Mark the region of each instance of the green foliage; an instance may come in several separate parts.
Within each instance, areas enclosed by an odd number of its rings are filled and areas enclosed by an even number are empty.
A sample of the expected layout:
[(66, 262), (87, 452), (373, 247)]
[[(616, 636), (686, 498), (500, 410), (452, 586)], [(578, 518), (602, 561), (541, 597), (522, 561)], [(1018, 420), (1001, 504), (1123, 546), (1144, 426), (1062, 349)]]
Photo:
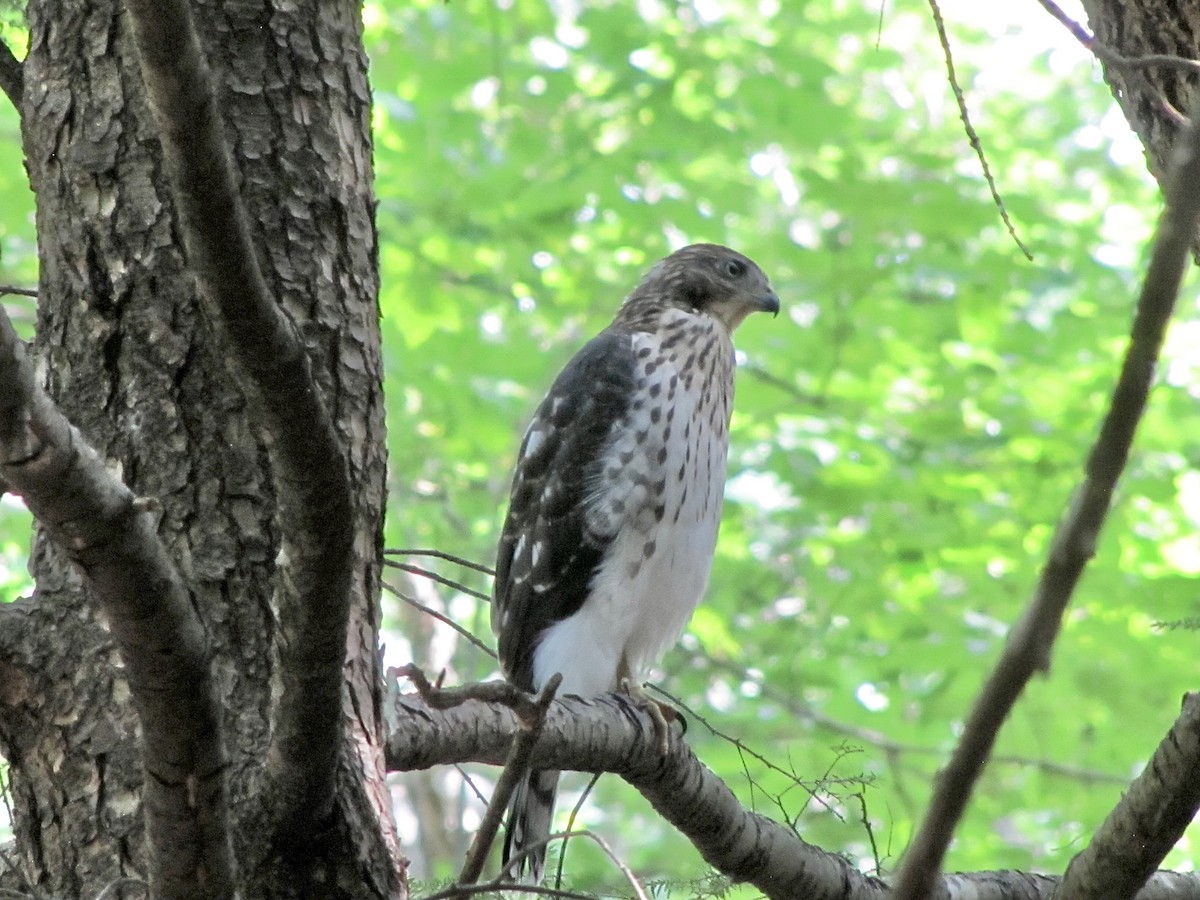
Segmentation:
[[(691, 709), (688, 741), (748, 804), (867, 869), (894, 867), (924, 808), (932, 779), (1034, 584), (1052, 531), (1078, 480), (1117, 368), (1158, 195), (1140, 163), (1109, 146), (1125, 130), (1097, 73), (1049, 23), (948, 22), (960, 77), (1005, 202), (1035, 261), (1026, 261), (1006, 233), (960, 125), (925, 4), (828, 2), (540, 3), (375, 0), (363, 8), (373, 75), (391, 467), (390, 546), (431, 546), (490, 563), (521, 428), (557, 369), (609, 316), (648, 264), (686, 240), (726, 241), (753, 256), (773, 278), (786, 313), (745, 323), (726, 515), (708, 597), (679, 648), (664, 659), (662, 685)], [(1196, 676), (1193, 633), (1155, 625), (1197, 616), (1200, 430), (1195, 412), (1200, 327), (1191, 301), (1173, 331), (1163, 375), (1112, 516), (1062, 632), (1050, 676), (1032, 685), (1008, 725), (947, 862), (952, 869), (1017, 868), (1062, 872), (1164, 734)], [(607, 777), (580, 813), (642, 877), (669, 881), (677, 895), (724, 895), (699, 858), (631, 789)], [(33, 241), (13, 117), (0, 113), (0, 281), (34, 279)], [(451, 680), (489, 677), (495, 667), (484, 654), (395, 604), (388, 613), (390, 659), (449, 666)], [(393, 583), (487, 637), (487, 607), (461, 593), (397, 577)], [(581, 841), (567, 860), (572, 885), (620, 891), (618, 874), (599, 850)], [(449, 774), (435, 783), (447, 796), (451, 834), (476, 823), (479, 805)], [(440, 561), (429, 565), (486, 592), (488, 579)], [(448, 878), (458, 860), (429, 859), (423, 877)], [(419, 855), (414, 821), (401, 818), (412, 854)], [(1185, 839), (1168, 863), (1184, 865), (1192, 845)], [(494, 771), (473, 776), (485, 792)]]
[[(1069, 36), (988, 23), (950, 22), (960, 76), (1005, 202), (1036, 260), (1027, 263), (1006, 234), (957, 117), (925, 5), (785, 4), (447, 4), (369, 4), (366, 15), (377, 102), (378, 185), (390, 378), (393, 497), (388, 528), (392, 543), (436, 546), (489, 562), (521, 427), (558, 367), (609, 315), (647, 264), (684, 240), (724, 240), (752, 254), (775, 280), (787, 314), (748, 322), (737, 335), (743, 352), (726, 516), (708, 598), (680, 648), (664, 660), (662, 685), (696, 711), (688, 739), (748, 803), (867, 868), (894, 866), (923, 809), (932, 779), (1036, 579), (1051, 531), (1073, 490), (1115, 374), (1158, 195), (1138, 160), (1115, 163), (1107, 142), (1124, 129), (1093, 65), (1063, 59)], [(1192, 636), (1154, 624), (1196, 614), (1197, 427), (1191, 326), (1176, 327), (1166, 385), (1158, 390), (1112, 520), (1067, 621), (1050, 677), (1033, 685), (1008, 726), (948, 862), (955, 869), (1018, 867), (1061, 872), (1164, 733), (1195, 676)], [(581, 815), (647, 878), (694, 879), (704, 864), (625, 786), (606, 778)], [(601, 853), (580, 843), (567, 864), (577, 886), (619, 883)], [(492, 672), (490, 661), (466, 647), (450, 661), (460, 679)], [(704, 721), (763, 755), (775, 769), (705, 729)], [(467, 625), (487, 618), (460, 597), (451, 603)]]

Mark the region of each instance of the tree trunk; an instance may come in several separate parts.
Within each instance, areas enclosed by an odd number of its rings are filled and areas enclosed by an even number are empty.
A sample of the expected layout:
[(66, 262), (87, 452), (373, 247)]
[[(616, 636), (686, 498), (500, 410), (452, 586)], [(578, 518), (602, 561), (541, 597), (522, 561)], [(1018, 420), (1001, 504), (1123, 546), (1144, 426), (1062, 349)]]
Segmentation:
[[(220, 340), (201, 308), (186, 263), (124, 9), (117, 3), (31, 0), (21, 119), (28, 171), (36, 197), (41, 274), (36, 348), (50, 395), (126, 484), (161, 508), (159, 534), (188, 585), (209, 638), (224, 714), (235, 853), (245, 896), (396, 896), (404, 884), (383, 772), (377, 644), (385, 464), (368, 89), (358, 4), (309, 1), (279, 6), (202, 2), (195, 17), (214, 77), (259, 256), (269, 286), (310, 352), (318, 384), (347, 450), (357, 523), (338, 805), (321, 846), (303, 848), (305, 865), (297, 867), (266, 840), (259, 792), (272, 701), (277, 631), (272, 592), (280, 531), (266, 435), (251, 413)], [(78, 573), (40, 536), (32, 558), (36, 595), (0, 611), (0, 751), (10, 763), (15, 829), (24, 879), (8, 872), (0, 885), (63, 897), (95, 896), (118, 879), (147, 877), (136, 722), (116, 650)], [(301, 870), (323, 885), (297, 883)]]
[[(1200, 94), (1197, 90), (1200, 81), (1195, 74), (1164, 66), (1129, 68), (1102, 63), (1104, 74), (1125, 116), (1145, 147), (1150, 171), (1160, 183), (1167, 169), (1171, 151), (1181, 127), (1180, 117), (1200, 112), (1194, 108)], [(1101, 44), (1128, 59), (1163, 54), (1192, 60), (1200, 56), (1200, 3), (1163, 0), (1083, 0), (1092, 33)]]

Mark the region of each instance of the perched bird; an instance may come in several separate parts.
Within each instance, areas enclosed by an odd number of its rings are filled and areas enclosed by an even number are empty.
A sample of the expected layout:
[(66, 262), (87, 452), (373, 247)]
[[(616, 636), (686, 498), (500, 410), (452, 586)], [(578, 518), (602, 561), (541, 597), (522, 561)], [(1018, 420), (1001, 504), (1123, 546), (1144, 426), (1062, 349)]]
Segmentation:
[[(661, 653), (679, 637), (706, 587), (715, 548), (724, 489), (734, 370), (733, 331), (751, 311), (779, 312), (779, 301), (763, 271), (752, 260), (724, 246), (697, 243), (679, 250), (657, 264), (625, 300), (611, 324), (584, 346), (562, 370), (537, 410), (520, 447), (507, 516), (498, 546), (492, 618), (503, 671), (512, 684), (527, 691), (539, 690), (556, 672), (563, 676), (559, 694), (594, 696), (640, 682)], [(505, 838), (503, 862), (525, 851), (534, 882), (541, 881), (559, 771), (532, 770), (513, 795)]]

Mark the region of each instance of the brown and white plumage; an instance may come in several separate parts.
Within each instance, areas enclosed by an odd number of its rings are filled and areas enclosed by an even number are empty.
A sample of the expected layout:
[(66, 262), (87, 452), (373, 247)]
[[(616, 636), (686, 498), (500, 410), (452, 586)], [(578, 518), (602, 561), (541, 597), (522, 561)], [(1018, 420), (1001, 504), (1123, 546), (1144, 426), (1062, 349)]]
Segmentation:
[[(724, 487), (734, 364), (731, 332), (752, 311), (778, 312), (779, 302), (762, 270), (745, 256), (720, 245), (698, 244), (681, 249), (656, 265), (622, 304), (613, 322), (569, 361), (538, 408), (521, 445), (506, 522), (499, 542), (492, 619), (504, 673), (518, 688), (537, 691), (557, 671), (564, 677), (558, 693), (591, 696), (614, 690), (625, 677), (638, 683), (663, 650), (678, 638), (705, 589), (715, 547)], [(528, 848), (534, 880), (541, 878), (550, 826), (558, 772), (534, 770), (514, 795), (504, 849), (504, 861)]]

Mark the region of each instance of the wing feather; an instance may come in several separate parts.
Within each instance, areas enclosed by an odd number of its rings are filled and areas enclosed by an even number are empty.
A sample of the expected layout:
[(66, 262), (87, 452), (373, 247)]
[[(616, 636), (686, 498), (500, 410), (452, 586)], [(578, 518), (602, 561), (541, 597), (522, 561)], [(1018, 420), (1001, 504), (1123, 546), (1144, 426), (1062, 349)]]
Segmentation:
[(521, 445), (507, 515), (499, 543), (492, 613), (493, 629), (498, 635), (500, 661), (507, 677), (520, 688), (533, 691), (533, 652), (544, 629), (576, 612), (585, 601), (593, 575), (614, 535), (601, 533), (588, 525), (586, 514), (590, 490), (600, 475), (604, 451), (615, 425), (626, 415), (636, 386), (636, 360), (629, 334), (605, 331), (585, 345), (565, 367), (538, 408)]

